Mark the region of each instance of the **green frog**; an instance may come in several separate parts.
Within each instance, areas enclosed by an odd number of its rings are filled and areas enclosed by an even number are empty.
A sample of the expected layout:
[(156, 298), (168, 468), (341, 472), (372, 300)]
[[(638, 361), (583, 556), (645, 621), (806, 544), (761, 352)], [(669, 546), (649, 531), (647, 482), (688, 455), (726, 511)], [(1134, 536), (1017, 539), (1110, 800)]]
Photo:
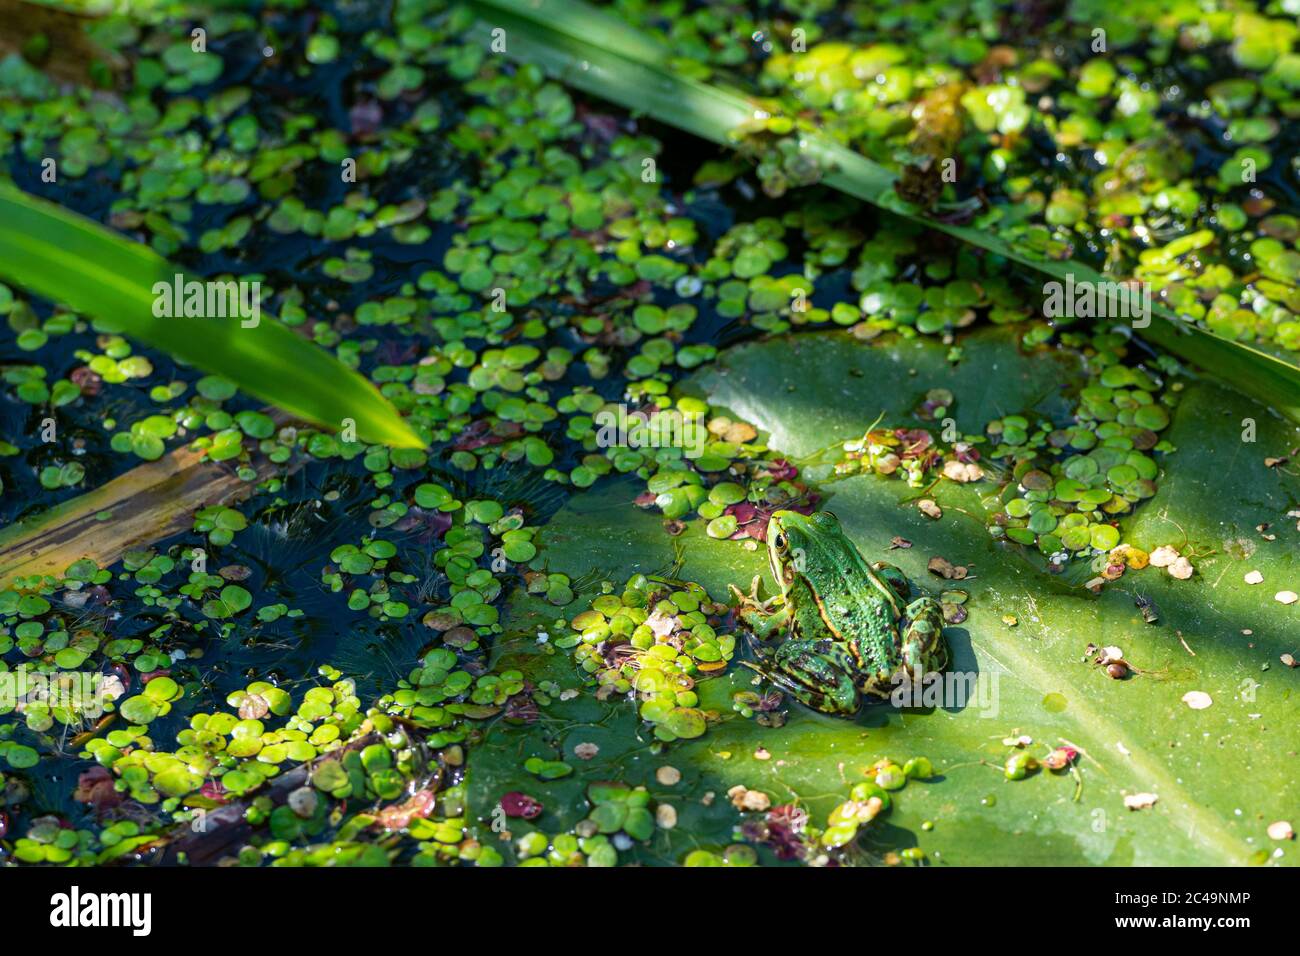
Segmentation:
[(788, 634), (767, 664), (753, 667), (775, 685), (809, 707), (828, 714), (851, 715), (859, 709), (864, 694), (887, 699), (902, 670), (914, 675), (940, 671), (949, 663), (940, 605), (930, 597), (911, 598), (911, 584), (898, 568), (882, 563), (869, 564), (843, 531), (837, 518), (827, 511), (808, 516), (790, 511), (777, 511), (770, 519), (766, 535), (771, 570), (781, 594), (763, 603), (757, 597), (760, 577), (755, 577), (750, 596), (731, 588), (741, 600), (738, 617), (763, 641), (779, 631)]

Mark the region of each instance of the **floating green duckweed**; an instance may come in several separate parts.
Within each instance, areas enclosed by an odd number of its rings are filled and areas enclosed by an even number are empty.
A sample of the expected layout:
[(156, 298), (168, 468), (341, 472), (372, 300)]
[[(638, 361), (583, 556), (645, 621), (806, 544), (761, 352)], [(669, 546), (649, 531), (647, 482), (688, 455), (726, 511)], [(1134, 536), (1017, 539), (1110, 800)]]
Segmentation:
[(735, 650), (735, 635), (718, 630), (727, 606), (714, 603), (699, 584), (635, 575), (629, 579), (621, 594), (607, 593), (592, 600), (590, 608), (568, 622), (573, 632), (555, 642), (561, 648), (574, 650), (575, 663), (595, 680), (598, 695), (631, 694), (637, 701), (640, 716), (653, 725), (656, 738), (664, 742), (702, 736), (716, 714), (699, 709), (696, 682), (724, 672)]
[[(771, 849), (779, 859), (796, 860), (815, 866), (851, 864), (861, 859), (863, 853), (861, 839), (877, 818), (889, 812), (896, 798), (890, 793), (901, 791), (910, 780), (927, 780), (934, 772), (926, 757), (914, 757), (905, 762), (906, 771), (889, 758), (882, 758), (865, 771), (873, 779), (853, 785), (847, 799), (837, 804), (828, 813), (824, 827), (816, 825), (803, 807), (790, 804), (772, 808), (760, 814), (748, 815), (742, 824), (741, 831), (749, 842)], [(925, 856), (917, 847), (886, 854), (886, 862), (921, 862)], [(721, 865), (713, 862), (695, 865)]]

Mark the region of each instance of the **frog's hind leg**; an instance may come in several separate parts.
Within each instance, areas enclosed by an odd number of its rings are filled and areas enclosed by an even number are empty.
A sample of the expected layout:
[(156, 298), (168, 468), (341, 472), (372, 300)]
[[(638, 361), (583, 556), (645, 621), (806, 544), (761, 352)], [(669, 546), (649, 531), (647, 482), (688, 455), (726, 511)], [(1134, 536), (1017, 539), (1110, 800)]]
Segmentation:
[(851, 661), (846, 650), (823, 641), (795, 639), (784, 642), (776, 650), (769, 667), (744, 662), (777, 687), (805, 705), (824, 713), (836, 715), (851, 715), (860, 708), (861, 698), (852, 676)]
[(902, 637), (902, 654), (905, 666), (913, 673), (936, 672), (946, 669), (949, 661), (948, 646), (943, 634), (944, 620), (940, 604), (930, 597), (921, 597), (910, 603), (905, 610), (906, 625)]
[(872, 565), (873, 570), (891, 587), (902, 601), (907, 601), (911, 595), (911, 586), (909, 581), (902, 571), (895, 566), (882, 562), (877, 562)]

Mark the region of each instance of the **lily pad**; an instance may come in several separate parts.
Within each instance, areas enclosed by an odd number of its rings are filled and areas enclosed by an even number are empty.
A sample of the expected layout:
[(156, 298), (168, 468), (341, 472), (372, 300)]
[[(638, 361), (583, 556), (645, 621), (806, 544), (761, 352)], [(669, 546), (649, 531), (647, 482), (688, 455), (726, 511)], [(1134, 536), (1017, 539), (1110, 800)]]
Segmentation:
[[(1042, 558), (996, 542), (984, 530), (982, 500), (993, 488), (944, 482), (931, 493), (945, 513), (937, 522), (917, 512), (907, 485), (864, 474), (825, 484), (826, 504), (867, 557), (900, 565), (915, 587), (936, 590), (925, 564), (934, 555), (975, 570), (966, 581), (968, 619), (946, 632), (954, 655), (950, 669), (975, 681), (966, 701), (916, 709), (870, 704), (852, 720), (826, 717), (789, 702), (785, 726), (769, 727), (727, 712), (730, 696), (752, 685), (743, 667), (697, 684), (700, 709), (726, 715), (699, 740), (674, 740), (667, 753), (686, 776), (679, 829), (722, 844), (737, 821), (735, 808), (700, 799), (739, 786), (768, 793), (773, 805), (798, 800), (823, 819), (836, 803), (825, 781), (862, 779), (879, 759), (929, 761), (934, 776), (896, 794), (888, 837), (869, 833), (868, 846), (920, 846), (931, 859), (956, 864), (1132, 865), (1241, 864), (1271, 859), (1265, 826), (1295, 806), (1293, 670), (1275, 665), (1296, 627), (1295, 613), (1241, 582), (1250, 567), (1280, 582), (1293, 574), (1294, 541), (1263, 541), (1253, 529), (1292, 508), (1300, 483), (1265, 466), (1261, 449), (1294, 447), (1300, 436), (1251, 402), (1204, 383), (1189, 385), (1167, 437), (1178, 448), (1159, 491), (1126, 525), (1127, 538), (1146, 550), (1168, 542), (1197, 555), (1197, 576), (1181, 582), (1151, 567), (1135, 572), (1095, 594), (1086, 587), (1087, 568), (1051, 575)], [(762, 424), (795, 461), (867, 427), (879, 413), (902, 424), (934, 374), (945, 371), (963, 429), (982, 416), (1052, 406), (1061, 383), (1052, 362), (1020, 355), (1009, 341), (978, 337), (967, 351), (1000, 349), (995, 376), (986, 375), (990, 354), (948, 370), (943, 346), (917, 343), (872, 348), (846, 336), (821, 335), (736, 347), (693, 383), (713, 402)], [(574, 498), (541, 533), (542, 555), (572, 578), (620, 580), (683, 560), (677, 576), (702, 583), (715, 599), (767, 569), (765, 552), (710, 537), (699, 522), (671, 541), (656, 518), (630, 507), (637, 483), (625, 480)], [(624, 769), (628, 784), (652, 783), (656, 760), (634, 742), (637, 718), (628, 701), (585, 694), (552, 707), (577, 739), (599, 742), (600, 758)], [(520, 743), (498, 740), (479, 754), (470, 798), (482, 811), (491, 796), (524, 784), (508, 756)], [(1058, 747), (1076, 755), (1071, 772), (1039, 771), (1007, 779), (1008, 740), (1025, 740), (1035, 766)], [(1088, 659), (1088, 642), (1120, 646), (1136, 673), (1115, 681)], [(510, 662), (536, 678), (566, 680), (563, 659), (511, 651)], [(550, 617), (537, 601), (516, 594), (508, 623)], [(667, 841), (657, 836), (643, 852), (645, 859), (676, 862)], [(1191, 689), (1210, 693), (1215, 705), (1192, 713), (1180, 700)], [(1127, 810), (1125, 796), (1155, 793), (1158, 802), (1144, 810)], [(547, 805), (583, 804), (576, 782)], [(1160, 605), (1159, 622), (1146, 624), (1137, 597)], [(1259, 423), (1255, 445), (1241, 442), (1242, 418)], [(501, 727), (492, 734), (529, 737), (547, 731)], [(912, 546), (886, 552), (899, 537)]]

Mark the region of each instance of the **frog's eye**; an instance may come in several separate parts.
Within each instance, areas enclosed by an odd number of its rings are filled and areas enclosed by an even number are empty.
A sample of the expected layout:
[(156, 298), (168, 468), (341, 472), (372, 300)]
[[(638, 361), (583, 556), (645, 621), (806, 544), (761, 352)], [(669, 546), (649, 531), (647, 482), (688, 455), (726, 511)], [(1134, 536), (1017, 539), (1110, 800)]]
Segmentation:
[(788, 545), (788, 541), (784, 534), (778, 531), (773, 541), (775, 548), (780, 552), (784, 552)]

